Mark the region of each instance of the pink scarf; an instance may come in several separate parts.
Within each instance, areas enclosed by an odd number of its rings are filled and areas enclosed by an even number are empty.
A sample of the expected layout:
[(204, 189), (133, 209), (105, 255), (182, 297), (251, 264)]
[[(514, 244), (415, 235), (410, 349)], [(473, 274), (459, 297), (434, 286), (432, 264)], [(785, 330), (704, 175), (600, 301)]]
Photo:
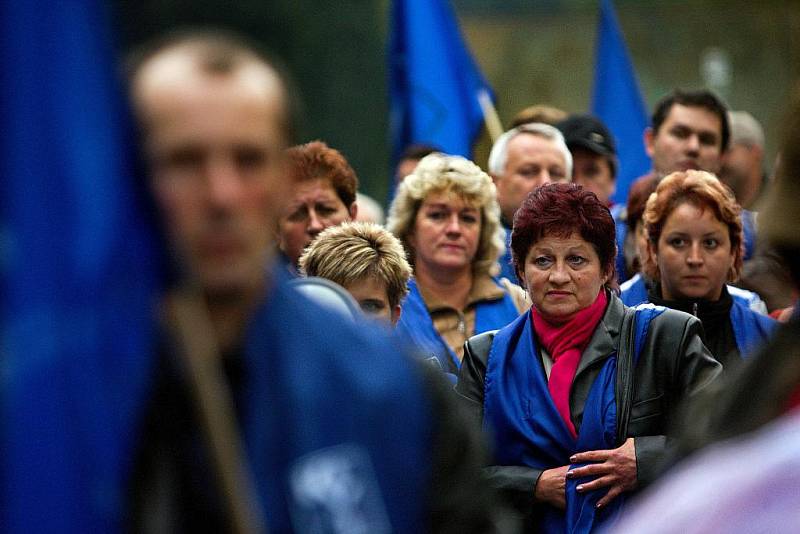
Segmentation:
[(547, 321), (533, 309), (532, 314), (533, 327), (543, 347), (550, 355), (554, 363), (549, 377), (548, 388), (557, 410), (574, 438), (578, 436), (571, 419), (569, 401), (572, 383), (575, 376), (582, 352), (586, 348), (597, 325), (604, 314), (607, 301), (605, 291), (601, 289), (594, 303), (580, 311), (567, 323), (555, 325)]

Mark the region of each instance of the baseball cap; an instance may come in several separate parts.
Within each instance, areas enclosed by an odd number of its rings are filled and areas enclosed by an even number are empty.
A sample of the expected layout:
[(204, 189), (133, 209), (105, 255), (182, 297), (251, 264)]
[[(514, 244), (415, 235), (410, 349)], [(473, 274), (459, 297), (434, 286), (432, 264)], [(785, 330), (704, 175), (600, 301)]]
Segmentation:
[(598, 119), (590, 115), (572, 115), (557, 125), (557, 128), (561, 131), (569, 148), (580, 147), (610, 158), (616, 158), (616, 146), (615, 141), (611, 133), (603, 123)]

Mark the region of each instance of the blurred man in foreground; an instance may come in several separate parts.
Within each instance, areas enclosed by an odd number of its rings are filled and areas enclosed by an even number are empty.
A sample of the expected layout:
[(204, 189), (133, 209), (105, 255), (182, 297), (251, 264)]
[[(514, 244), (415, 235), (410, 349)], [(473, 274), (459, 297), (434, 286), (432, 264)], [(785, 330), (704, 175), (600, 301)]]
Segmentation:
[[(284, 162), (292, 131), (286, 85), (269, 61), (238, 38), (214, 33), (179, 35), (143, 51), (131, 65), (132, 91), (141, 126), (154, 196), (183, 271), (178, 284), (195, 299), (170, 307), (175, 332), (164, 345), (150, 403), (143, 422), (130, 490), (132, 530), (145, 532), (224, 531), (247, 524), (267, 523), (272, 532), (404, 532), (494, 529), (488, 521), (487, 502), (478, 484), (479, 455), (443, 392), (394, 343), (371, 328), (357, 330), (345, 320), (314, 305), (287, 286), (285, 271), (272, 267), (275, 257), (273, 237), (292, 185)], [(203, 400), (203, 383), (189, 369), (205, 368), (220, 395)], [(214, 413), (230, 425), (227, 444), (215, 443)], [(231, 481), (224, 466), (232, 455), (241, 472)], [(207, 347), (191, 344), (211, 332)], [(228, 401), (231, 413), (216, 413)], [(206, 351), (197, 365), (195, 349)]]

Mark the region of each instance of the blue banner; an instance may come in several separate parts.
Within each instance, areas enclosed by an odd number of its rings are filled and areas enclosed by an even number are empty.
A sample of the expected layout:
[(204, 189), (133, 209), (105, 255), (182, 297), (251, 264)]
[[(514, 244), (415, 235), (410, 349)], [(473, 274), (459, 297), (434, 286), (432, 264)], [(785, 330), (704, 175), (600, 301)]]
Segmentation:
[(615, 202), (624, 204), (627, 200), (628, 189), (635, 179), (649, 172), (651, 168), (651, 162), (645, 151), (643, 137), (644, 130), (649, 126), (649, 118), (638, 84), (635, 70), (630, 59), (623, 35), (619, 26), (611, 0), (601, 0), (601, 5), (596, 46), (596, 56), (593, 91), (591, 108), (593, 113), (605, 123), (616, 139), (619, 159), (619, 167), (615, 194), (612, 198)]
[(394, 164), (405, 148), (412, 144), (421, 143), (433, 145), (447, 153), (471, 158), (473, 144), (483, 125), (483, 115), (478, 96), (483, 93), (493, 100), (493, 93), (477, 67), (461, 35), (456, 17), (447, 0), (393, 0), (390, 45), (390, 81), (392, 154)]
[(106, 5), (100, 0), (57, 2), (33, 0), (1, 3), (0, 8), (0, 130), (0, 377), (0, 530), (11, 533), (46, 532), (112, 532), (118, 529), (125, 502), (125, 478), (132, 459), (132, 443), (154, 354), (154, 306), (161, 264), (141, 177), (136, 176), (131, 123), (127, 115)]

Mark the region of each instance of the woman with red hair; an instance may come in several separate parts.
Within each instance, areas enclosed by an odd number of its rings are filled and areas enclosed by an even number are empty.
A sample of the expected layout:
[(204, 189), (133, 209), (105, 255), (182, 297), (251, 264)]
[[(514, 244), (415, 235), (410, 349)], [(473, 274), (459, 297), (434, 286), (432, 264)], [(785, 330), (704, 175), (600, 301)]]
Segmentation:
[(476, 336), (468, 340), (456, 390), (489, 437), (494, 453), (494, 466), (488, 468), (489, 477), (524, 515), (530, 531), (553, 532), (589, 532), (607, 525), (617, 517), (627, 495), (651, 479), (665, 447), (665, 434), (681, 400), (709, 384), (721, 369), (700, 340), (701, 323), (689, 314), (656, 307), (626, 308), (615, 294), (615, 225), (609, 211), (594, 194), (572, 183), (544, 185), (530, 194), (515, 215), (511, 246), (516, 271), (531, 297), (532, 309), (503, 329)]
[(705, 343), (715, 357), (726, 369), (736, 365), (756, 348), (768, 340), (777, 323), (771, 318), (750, 309), (725, 282), (736, 282), (742, 268), (744, 252), (741, 209), (732, 192), (711, 173), (695, 170), (673, 173), (663, 179), (648, 200), (643, 216), (648, 244), (648, 253), (643, 265), (645, 273), (653, 282), (646, 295), (649, 302), (691, 313), (700, 319), (704, 326)]

